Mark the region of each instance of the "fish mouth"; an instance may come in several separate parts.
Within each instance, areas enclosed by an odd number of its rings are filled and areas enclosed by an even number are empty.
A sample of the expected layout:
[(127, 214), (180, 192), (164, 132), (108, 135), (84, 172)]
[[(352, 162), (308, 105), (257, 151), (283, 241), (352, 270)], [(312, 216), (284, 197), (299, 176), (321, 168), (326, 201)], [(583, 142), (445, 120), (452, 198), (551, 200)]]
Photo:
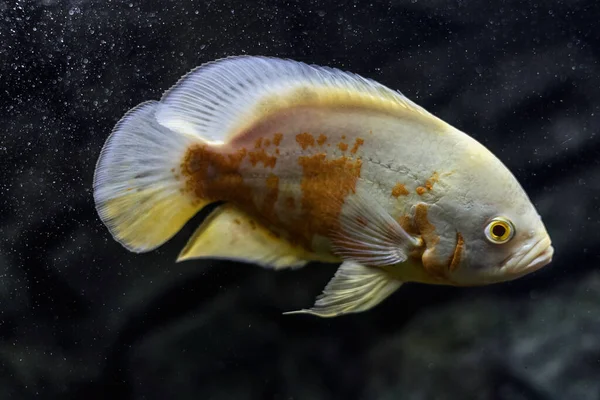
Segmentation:
[(513, 257), (509, 261), (505, 266), (506, 270), (512, 275), (516, 277), (522, 276), (538, 270), (551, 262), (554, 252), (554, 248), (552, 247), (550, 238), (546, 235), (532, 246), (524, 249), (524, 251), (518, 253)]

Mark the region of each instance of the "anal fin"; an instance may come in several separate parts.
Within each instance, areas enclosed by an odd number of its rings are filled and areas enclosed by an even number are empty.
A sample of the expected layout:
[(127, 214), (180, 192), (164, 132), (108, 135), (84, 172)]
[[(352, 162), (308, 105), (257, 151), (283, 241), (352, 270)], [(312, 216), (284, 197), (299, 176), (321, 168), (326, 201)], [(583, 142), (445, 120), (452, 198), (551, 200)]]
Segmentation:
[(367, 311), (380, 303), (401, 286), (403, 282), (392, 277), (383, 269), (378, 267), (368, 267), (352, 261), (344, 261), (322, 293), (317, 299), (315, 305), (310, 309), (304, 309), (283, 314), (310, 314), (321, 317), (334, 317), (346, 314)]
[(224, 204), (216, 209), (202, 222), (179, 255), (177, 262), (181, 261), (199, 258), (212, 258), (251, 262), (267, 267), (278, 269), (304, 266), (309, 261), (319, 259), (315, 255), (302, 248), (291, 243), (283, 237), (278, 236), (256, 219), (232, 205)]

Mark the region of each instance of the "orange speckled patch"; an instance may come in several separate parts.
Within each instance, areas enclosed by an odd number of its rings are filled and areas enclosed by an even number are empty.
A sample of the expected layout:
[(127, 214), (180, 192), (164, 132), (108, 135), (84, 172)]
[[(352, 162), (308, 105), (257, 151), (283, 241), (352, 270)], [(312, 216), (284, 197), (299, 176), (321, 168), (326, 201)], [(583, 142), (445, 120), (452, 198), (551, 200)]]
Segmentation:
[(239, 168), (241, 163), (247, 155), (246, 149), (241, 149), (234, 153), (228, 155), (216, 153), (209, 151), (205, 145), (197, 145), (189, 148), (182, 162), (181, 167), (182, 174), (187, 178), (185, 192), (192, 193), (199, 199), (216, 199), (215, 196), (221, 192), (229, 189), (232, 184), (234, 186), (242, 183), (243, 179), (239, 172)]
[(396, 197), (397, 198), (400, 196), (405, 196), (409, 194), (409, 192), (403, 184), (399, 183), (398, 183), (393, 187), (392, 192), (392, 196)]
[(341, 142), (338, 144), (338, 148), (342, 151), (345, 152), (348, 148), (348, 144), (346, 143)]
[(281, 133), (275, 133), (273, 140), (273, 144), (276, 146), (279, 146), (283, 137), (283, 134)]
[(327, 137), (325, 135), (321, 134), (318, 138), (317, 140), (317, 144), (321, 146), (327, 141)]
[(314, 146), (315, 142), (314, 136), (307, 132), (296, 135), (296, 140), (303, 150), (307, 150), (306, 149), (311, 146)]
[(397, 221), (404, 230), (408, 233), (414, 236), (418, 235), (419, 233), (411, 217), (407, 215), (404, 215), (397, 218)]
[(360, 147), (364, 144), (364, 140), (361, 138), (357, 138), (353, 147), (351, 150), (352, 155), (353, 154), (357, 154), (356, 153)]
[(462, 254), (464, 249), (464, 240), (460, 232), (457, 232), (457, 243), (453, 254), (450, 260), (448, 268), (450, 272), (454, 272), (459, 266), (462, 258)]
[(429, 222), (428, 217), (428, 206), (422, 203), (416, 204), (415, 213), (415, 224), (420, 233), (428, 248), (435, 246), (439, 241), (439, 236), (435, 232), (435, 226)]
[[(258, 167), (273, 168), (277, 163), (276, 148), (271, 147), (271, 151), (265, 151), (266, 139), (253, 141), (251, 149), (242, 148), (230, 153), (224, 153), (205, 145), (194, 145), (189, 148), (180, 166), (186, 184), (184, 192), (192, 194), (198, 204), (215, 201), (227, 201), (281, 233), (287, 231), (289, 237), (306, 249), (310, 249), (314, 235), (329, 236), (332, 229), (339, 228), (339, 215), (346, 196), (355, 191), (357, 182), (361, 172), (362, 160), (343, 157), (329, 158), (325, 153), (298, 156), (297, 162), (302, 169), (302, 175), (300, 184), (301, 196), (296, 202), (293, 196), (281, 199), (282, 206), (301, 213), (294, 217), (289, 217), (285, 223), (275, 210), (280, 198), (280, 178), (272, 173), (266, 177), (264, 197), (258, 203), (255, 197), (254, 188), (248, 185), (241, 173), (242, 162)], [(296, 137), (299, 144), (304, 147), (313, 146), (315, 141), (311, 134), (305, 133)], [(283, 139), (276, 136), (271, 143), (276, 145)]]
[(435, 183), (439, 181), (439, 176), (437, 172), (434, 172), (430, 178), (426, 181), (425, 186), (427, 189), (428, 190), (432, 190)]
[(265, 147), (269, 147), (271, 143), (271, 140), (267, 138), (267, 139), (264, 140), (264, 145)]
[(344, 156), (327, 160), (326, 154), (317, 154), (310, 156), (300, 156), (298, 161), (303, 170), (303, 175), (301, 184), (302, 196), (301, 204), (303, 213), (303, 217), (297, 223), (299, 232), (309, 244), (314, 234), (328, 236), (333, 229), (338, 229), (339, 217), (345, 197), (355, 192), (357, 181), (361, 174), (362, 160), (354, 160)]
[(261, 217), (271, 224), (276, 224), (278, 220), (274, 210), (274, 206), (277, 200), (279, 192), (279, 178), (273, 174), (269, 175), (265, 182), (267, 191), (262, 204), (255, 204), (252, 195), (252, 189), (246, 185), (240, 171), (241, 163), (247, 158), (252, 164), (263, 162), (266, 167), (273, 167), (276, 161), (275, 157), (268, 156), (263, 149), (251, 152), (243, 148), (232, 153), (224, 154), (211, 151), (206, 145), (196, 145), (189, 148), (181, 164), (182, 175), (186, 178), (186, 184), (184, 192), (192, 194), (198, 203), (222, 200), (233, 202), (242, 209), (252, 215)]
[(424, 269), (434, 278), (442, 280), (446, 280), (446, 269), (447, 265), (443, 265), (439, 263), (434, 254), (435, 245), (439, 242), (439, 237), (436, 233), (435, 226), (428, 221), (428, 206), (424, 204), (420, 203), (416, 205), (415, 214), (415, 224), (421, 235), (427, 250), (423, 253), (422, 262)]
[(277, 161), (277, 157), (270, 155), (262, 148), (248, 153), (250, 162), (254, 167), (259, 163), (263, 163), (264, 167), (273, 168), (275, 167)]
[(432, 176), (428, 179), (426, 181), (424, 186), (420, 186), (416, 188), (416, 191), (418, 195), (422, 195), (426, 193), (427, 191), (431, 191), (432, 190), (435, 183), (439, 182), (439, 175), (437, 172), (433, 172)]

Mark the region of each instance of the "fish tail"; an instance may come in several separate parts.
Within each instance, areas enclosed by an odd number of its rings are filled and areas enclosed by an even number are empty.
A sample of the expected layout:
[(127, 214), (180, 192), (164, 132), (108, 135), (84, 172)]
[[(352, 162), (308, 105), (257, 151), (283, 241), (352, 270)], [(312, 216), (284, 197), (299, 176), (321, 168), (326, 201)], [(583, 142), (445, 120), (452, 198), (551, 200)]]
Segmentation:
[(159, 102), (149, 101), (140, 104), (129, 111), (117, 124), (104, 145), (95, 169), (93, 185), (93, 194), (96, 208), (101, 220), (107, 227), (114, 238), (129, 250), (137, 253), (150, 251), (162, 245), (180, 230), (184, 224), (209, 202), (185, 190), (185, 181), (181, 177), (181, 164), (187, 149), (200, 141), (197, 136), (173, 131), (157, 122), (155, 115)]

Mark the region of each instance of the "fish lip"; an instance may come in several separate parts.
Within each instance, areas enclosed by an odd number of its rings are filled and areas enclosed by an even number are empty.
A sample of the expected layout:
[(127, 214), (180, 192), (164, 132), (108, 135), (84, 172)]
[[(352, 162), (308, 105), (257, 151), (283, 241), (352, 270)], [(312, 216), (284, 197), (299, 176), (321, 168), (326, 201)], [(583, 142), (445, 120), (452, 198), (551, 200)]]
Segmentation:
[(554, 248), (550, 245), (548, 245), (538, 256), (531, 261), (530, 262), (526, 268), (533, 268), (537, 266), (537, 265), (541, 265), (542, 266), (548, 264), (552, 259), (554, 251)]
[(537, 242), (527, 251), (522, 254), (520, 253), (513, 257), (506, 266), (507, 270), (512, 274), (520, 276), (536, 271), (540, 269), (551, 262), (554, 253), (554, 249), (551, 244), (551, 241), (548, 235), (546, 235)]

